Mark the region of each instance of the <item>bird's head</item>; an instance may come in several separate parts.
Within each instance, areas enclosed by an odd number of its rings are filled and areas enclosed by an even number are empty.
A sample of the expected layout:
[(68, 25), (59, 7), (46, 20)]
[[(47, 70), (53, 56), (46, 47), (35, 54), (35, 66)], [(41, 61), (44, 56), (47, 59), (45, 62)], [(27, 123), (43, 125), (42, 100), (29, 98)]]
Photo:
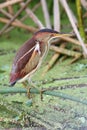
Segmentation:
[(50, 29), (43, 29), (41, 30), (37, 32), (36, 32), (34, 36), (35, 40), (40, 41), (46, 43), (50, 43), (54, 41), (56, 39), (68, 36), (72, 36), (70, 35), (72, 34), (60, 33), (54, 30)]

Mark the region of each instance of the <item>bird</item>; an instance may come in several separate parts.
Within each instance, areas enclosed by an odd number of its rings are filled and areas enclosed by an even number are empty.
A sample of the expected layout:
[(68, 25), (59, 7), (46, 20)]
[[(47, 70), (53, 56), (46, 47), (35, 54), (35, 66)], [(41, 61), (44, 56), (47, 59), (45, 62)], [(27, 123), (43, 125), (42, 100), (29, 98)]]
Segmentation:
[(70, 34), (62, 33), (60, 33), (52, 29), (45, 28), (40, 30), (36, 32), (35, 32), (31, 39), (30, 39), (23, 44), (19, 49), (17, 52), (13, 61), (12, 67), (10, 75), (10, 86), (14, 86), (17, 82), (24, 83), (27, 79), (27, 81), (31, 82), (31, 79), (32, 77), (35, 73), (40, 67), (44, 58), (47, 54), (49, 50), (50, 46), (54, 39), (55, 41), (56, 37), (57, 39), (62, 37), (69, 36), (70, 36)]

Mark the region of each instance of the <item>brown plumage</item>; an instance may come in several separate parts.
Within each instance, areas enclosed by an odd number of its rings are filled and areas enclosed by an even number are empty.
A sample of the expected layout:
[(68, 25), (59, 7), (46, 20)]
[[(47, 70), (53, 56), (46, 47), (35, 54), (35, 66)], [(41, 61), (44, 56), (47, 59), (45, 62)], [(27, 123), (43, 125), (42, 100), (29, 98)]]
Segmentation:
[(44, 57), (48, 51), (49, 49), (49, 44), (50, 46), (49, 42), (54, 38), (56, 37), (60, 37), (64, 34), (60, 34), (56, 31), (49, 29), (43, 29), (35, 33), (33, 37), (24, 44), (22, 46), (18, 51), (14, 59), (11, 72), (10, 77), (10, 84), (13, 85), (18, 81), (22, 82), (26, 80), (32, 76), (39, 67), (41, 64)]

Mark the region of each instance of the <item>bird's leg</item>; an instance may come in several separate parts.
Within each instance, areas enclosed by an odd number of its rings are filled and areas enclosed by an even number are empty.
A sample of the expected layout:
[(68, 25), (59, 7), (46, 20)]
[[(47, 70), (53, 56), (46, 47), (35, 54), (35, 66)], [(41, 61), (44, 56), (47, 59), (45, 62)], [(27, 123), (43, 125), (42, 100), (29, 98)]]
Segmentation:
[(37, 87), (33, 82), (29, 80), (29, 85), (30, 83), (31, 87), (29, 90), (30, 93), (30, 90), (32, 87), (36, 89), (40, 92), (40, 98), (42, 102), (43, 96), (42, 95), (45, 90), (46, 92), (46, 89), (41, 89), (41, 90), (38, 88)]
[(30, 100), (31, 96), (30, 91), (31, 87), (28, 87), (27, 94), (27, 95)]
[(42, 89), (40, 90), (40, 94), (41, 102), (43, 99), (43, 92), (47, 91), (47, 89)]
[[(37, 88), (37, 87), (33, 82), (29, 80), (29, 82), (28, 81), (22, 82), (24, 86), (27, 90), (27, 94), (28, 98), (31, 98), (30, 89), (33, 88), (37, 89), (40, 93), (40, 98), (42, 102), (43, 99), (43, 92), (47, 91), (48, 89), (43, 88), (45, 89), (41, 89)], [(30, 84), (31, 87), (29, 87), (29, 83)]]
[(37, 89), (40, 93), (40, 98), (42, 102), (43, 98), (43, 92), (47, 91), (48, 90), (50, 89), (44, 88), (41, 89), (37, 88), (37, 87), (34, 83), (33, 84), (31, 80), (31, 83), (32, 87)]
[(28, 86), (28, 81), (24, 81), (26, 82), (22, 82), (24, 87), (27, 89), (27, 95), (30, 100), (31, 95), (30, 97), (30, 91), (31, 87)]

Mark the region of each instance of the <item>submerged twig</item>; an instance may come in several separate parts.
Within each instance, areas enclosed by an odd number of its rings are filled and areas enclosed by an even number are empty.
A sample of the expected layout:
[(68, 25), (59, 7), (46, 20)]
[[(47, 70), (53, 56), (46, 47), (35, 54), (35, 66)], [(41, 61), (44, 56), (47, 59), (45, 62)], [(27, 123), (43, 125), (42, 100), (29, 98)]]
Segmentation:
[[(62, 98), (66, 99), (77, 102), (87, 105), (87, 100), (83, 100), (73, 96), (62, 93), (60, 92), (52, 91), (50, 90), (54, 88), (48, 88), (50, 89), (44, 92), (43, 93), (43, 94), (53, 96)], [(13, 93), (27, 93), (27, 90), (24, 88), (17, 88), (13, 87), (15, 88), (8, 88), (0, 89), (0, 94), (4, 94)], [(32, 88), (31, 90), (30, 88), (30, 93), (39, 94), (40, 94), (39, 90), (38, 90), (34, 88)]]

